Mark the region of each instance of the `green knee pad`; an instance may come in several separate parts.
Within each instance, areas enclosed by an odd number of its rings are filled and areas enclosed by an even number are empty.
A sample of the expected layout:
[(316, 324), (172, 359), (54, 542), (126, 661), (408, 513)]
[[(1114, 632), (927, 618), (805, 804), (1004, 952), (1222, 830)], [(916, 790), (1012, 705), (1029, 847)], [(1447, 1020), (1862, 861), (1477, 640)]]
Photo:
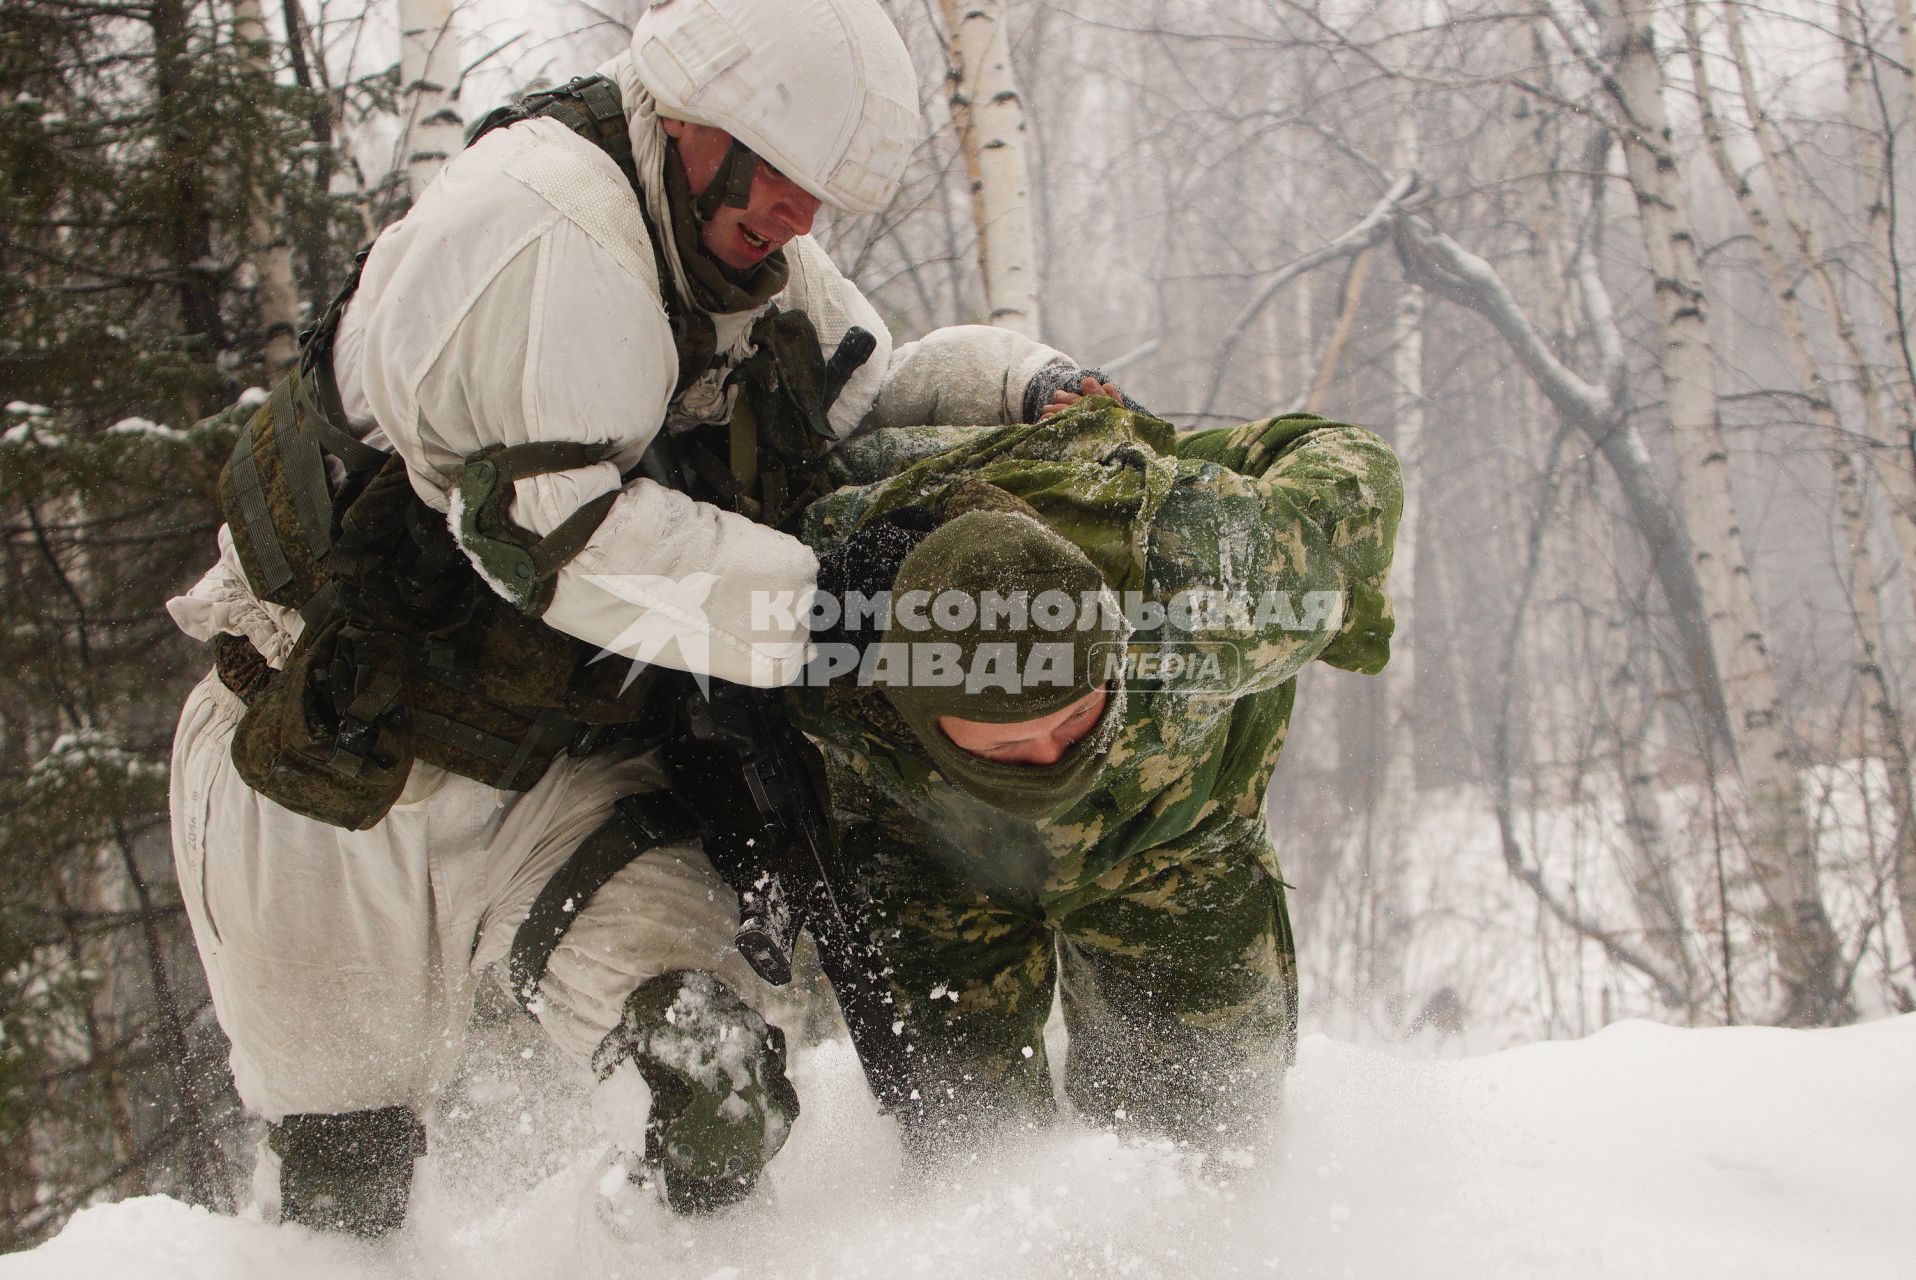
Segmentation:
[(379, 1239), (401, 1226), (408, 1206), (414, 1159), (426, 1151), (425, 1129), (406, 1107), (390, 1107), (349, 1113), (292, 1115), (269, 1125), (268, 1145), (280, 1159), (281, 1220), (321, 1230), (342, 1231), (368, 1239)]

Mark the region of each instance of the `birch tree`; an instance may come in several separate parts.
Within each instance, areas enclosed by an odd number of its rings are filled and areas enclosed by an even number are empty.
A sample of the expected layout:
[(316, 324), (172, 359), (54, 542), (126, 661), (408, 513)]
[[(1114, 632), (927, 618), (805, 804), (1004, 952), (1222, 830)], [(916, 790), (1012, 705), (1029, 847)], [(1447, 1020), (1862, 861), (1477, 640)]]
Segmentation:
[(1836, 943), (1820, 893), (1816, 856), (1800, 793), (1794, 754), (1784, 735), (1774, 673), (1753, 594), (1719, 418), (1716, 359), (1708, 322), (1708, 306), (1681, 158), (1675, 151), (1649, 9), (1631, 7), (1634, 0), (1608, 0), (1600, 14), (1609, 71), (1606, 82), (1654, 282), (1660, 325), (1660, 363), (1678, 464), (1679, 490), (1705, 597), (1707, 626), (1735, 736), (1737, 774), (1743, 785), (1748, 817), (1747, 853), (1763, 902), (1762, 918), (1786, 994), (1783, 1022), (1818, 1025), (1844, 1015)]
[(1001, 0), (940, 0), (948, 35), (948, 85), (951, 116), (959, 138), (972, 191), (978, 255), (984, 283), (988, 322), (1035, 338), (1041, 334), (1036, 250), (1028, 168), (1024, 106), (1011, 67), (1006, 9)]
[[(1405, 487), (1391, 574), (1391, 601), (1397, 625), (1390, 660), (1383, 671), (1382, 781), (1367, 863), (1377, 877), (1386, 918), (1373, 935), (1372, 973), (1381, 973), (1397, 999), (1403, 1000), (1402, 948), (1405, 930), (1402, 887), (1417, 810), (1417, 747), (1413, 706), (1416, 689), (1416, 572), (1421, 539), (1421, 488), (1411, 483)], [(1415, 474), (1421, 462), (1424, 436), (1424, 291), (1413, 278), (1400, 283), (1392, 320), (1393, 403), (1389, 431), (1406, 474)], [(1392, 165), (1398, 173), (1417, 173), (1421, 163), (1421, 136), (1415, 94), (1405, 93), (1396, 123)], [(1366, 254), (1355, 261), (1359, 267), (1369, 260)]]
[[(1848, 550), (1847, 595), (1855, 625), (1853, 670), (1864, 697), (1866, 720), (1887, 767), (1893, 812), (1897, 868), (1916, 867), (1916, 814), (1912, 814), (1910, 761), (1896, 695), (1887, 676), (1873, 537), (1862, 479), (1831, 388), (1817, 361), (1808, 317), (1795, 288), (1796, 271), (1760, 198), (1732, 161), (1716, 101), (1700, 21), (1701, 0), (1686, 0), (1684, 15), (1687, 46), (1707, 148), (1726, 186), (1733, 193), (1748, 222), (1782, 325), (1791, 362), (1830, 460), (1838, 513)], [(1792, 238), (1798, 261), (1818, 286), (1826, 310), (1857, 373), (1861, 400), (1872, 415), (1876, 403), (1855, 333), (1782, 156), (1782, 148), (1760, 92), (1742, 28), (1739, 3), (1733, 0), (1723, 7), (1726, 40), (1740, 90), (1741, 103), (1757, 147), (1759, 163)], [(1906, 920), (1908, 940), (1916, 944), (1916, 924)]]
[[(1839, 36), (1843, 64), (1846, 107), (1858, 177), (1857, 183), (1866, 211), (1871, 311), (1880, 323), (1888, 349), (1880, 374), (1851, 323), (1852, 307), (1840, 305), (1831, 313), (1852, 359), (1874, 442), (1876, 467), (1892, 505), (1892, 529), (1900, 551), (1905, 579), (1916, 584), (1916, 377), (1910, 369), (1897, 250), (1894, 243), (1889, 175), (1895, 149), (1896, 131), (1881, 114), (1882, 102), (1876, 91), (1878, 56), (1859, 0), (1838, 0)], [(1908, 0), (1898, 0), (1898, 18), (1906, 56), (1916, 38), (1911, 32)], [(1916, 105), (1916, 68), (1905, 61), (1902, 68), (1910, 105)]]
[(416, 201), (462, 144), (463, 122), (456, 102), (459, 73), (457, 32), (454, 23), (453, 0), (398, 0), (401, 42), (400, 72), (404, 162), (412, 198)]

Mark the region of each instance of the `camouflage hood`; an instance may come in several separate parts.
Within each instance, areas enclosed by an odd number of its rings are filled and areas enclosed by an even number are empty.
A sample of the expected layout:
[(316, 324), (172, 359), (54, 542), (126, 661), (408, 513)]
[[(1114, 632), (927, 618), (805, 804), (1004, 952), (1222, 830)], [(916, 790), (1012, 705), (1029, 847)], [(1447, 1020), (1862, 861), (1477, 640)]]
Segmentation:
[[(1151, 528), (1177, 477), (1174, 427), (1099, 397), (1043, 422), (975, 434), (959, 445), (910, 466), (889, 480), (839, 492), (811, 507), (804, 537), (814, 548), (828, 545), (870, 520), (901, 507), (920, 506), (952, 525), (1011, 515), (1038, 522), (1071, 555), (1039, 589), (1054, 587), (1071, 596), (1074, 609), (1082, 608), (1083, 593), (1101, 587), (1106, 598), (1094, 627), (1068, 631), (1078, 678), (1052, 698), (1021, 696), (993, 704), (988, 694), (959, 699), (965, 706), (952, 705), (936, 691), (884, 689), (885, 697), (909, 726), (916, 755), (954, 786), (1012, 816), (1039, 820), (1067, 809), (1096, 786), (1117, 728), (1126, 718), (1127, 695), (1121, 667), (1093, 680), (1089, 665), (1122, 648), (1128, 635), (1115, 598), (1144, 589)], [(935, 725), (938, 714), (999, 723), (1042, 716), (1102, 684), (1112, 694), (1096, 730), (1053, 766), (993, 764), (959, 750)], [(893, 598), (915, 581), (903, 572)]]
[[(893, 586), (886, 643), (936, 648), (948, 662), (941, 673), (914, 659), (907, 666), (909, 681), (885, 684), (884, 692), (942, 774), (955, 785), (1003, 812), (1033, 820), (1066, 810), (1094, 786), (1124, 703), (1121, 665), (1108, 661), (1125, 637), (1124, 620), (1097, 570), (1078, 548), (1025, 511), (973, 509), (946, 521), (905, 558)], [(1057, 761), (1046, 765), (993, 761), (957, 746), (940, 725), (942, 716), (993, 724), (1017, 724), (1057, 713), (1102, 687), (1110, 694), (1098, 723)]]

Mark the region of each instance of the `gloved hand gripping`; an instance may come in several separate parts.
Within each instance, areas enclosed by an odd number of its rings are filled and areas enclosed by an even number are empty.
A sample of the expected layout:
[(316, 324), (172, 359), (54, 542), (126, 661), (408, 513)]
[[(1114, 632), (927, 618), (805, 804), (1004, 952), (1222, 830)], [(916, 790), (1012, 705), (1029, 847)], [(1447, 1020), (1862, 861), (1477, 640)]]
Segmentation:
[(845, 540), (821, 554), (817, 577), (819, 592), (836, 598), (841, 608), (830, 613), (832, 623), (813, 632), (813, 642), (820, 645), (845, 644), (856, 646), (859, 652), (882, 639), (882, 618), (874, 626), (868, 615), (857, 615), (859, 625), (853, 625), (854, 609), (853, 593), (869, 602), (889, 592), (901, 564), (937, 524), (932, 512), (922, 507), (908, 506), (884, 513), (861, 526)]
[(627, 996), (622, 1019), (594, 1053), (593, 1067), (603, 1081), (624, 1061), (634, 1062), (652, 1092), (652, 1107), (646, 1130), (645, 1165), (660, 1176), (666, 1202), (679, 1213), (705, 1213), (737, 1202), (752, 1190), (762, 1169), (784, 1144), (800, 1106), (787, 1075), (784, 1033), (767, 1023), (711, 973), (679, 969), (651, 979)]

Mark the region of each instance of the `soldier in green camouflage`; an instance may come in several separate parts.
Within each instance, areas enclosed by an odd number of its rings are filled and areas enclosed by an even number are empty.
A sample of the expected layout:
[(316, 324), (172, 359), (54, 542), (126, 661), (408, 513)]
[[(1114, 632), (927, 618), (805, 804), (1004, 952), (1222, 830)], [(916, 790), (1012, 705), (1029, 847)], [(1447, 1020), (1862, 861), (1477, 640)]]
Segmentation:
[[(1064, 1092), (1083, 1118), (1216, 1143), (1256, 1123), (1249, 1106), (1288, 1061), (1295, 1035), (1298, 983), (1283, 884), (1266, 824), (1266, 793), (1291, 714), (1297, 671), (1310, 659), (1369, 674), (1385, 665), (1393, 622), (1385, 586), (1401, 503), (1401, 476), (1393, 452), (1372, 432), (1302, 414), (1191, 434), (1097, 396), (1035, 425), (968, 431), (882, 432), (841, 452), (842, 476), (893, 474), (816, 503), (806, 533), (823, 563), (888, 527), (905, 533), (876, 644), (841, 621), (822, 651), (800, 702), (824, 753), (845, 862), (870, 896), (869, 935), (895, 1015), (892, 1045), (860, 1044), (874, 1082), (920, 1155), (1044, 1116), (1055, 1107), (1042, 1032), (1057, 989), (1069, 1038)], [(1036, 599), (1022, 622), (1000, 597), (993, 626), (963, 596), (1054, 589), (1049, 614)]]

